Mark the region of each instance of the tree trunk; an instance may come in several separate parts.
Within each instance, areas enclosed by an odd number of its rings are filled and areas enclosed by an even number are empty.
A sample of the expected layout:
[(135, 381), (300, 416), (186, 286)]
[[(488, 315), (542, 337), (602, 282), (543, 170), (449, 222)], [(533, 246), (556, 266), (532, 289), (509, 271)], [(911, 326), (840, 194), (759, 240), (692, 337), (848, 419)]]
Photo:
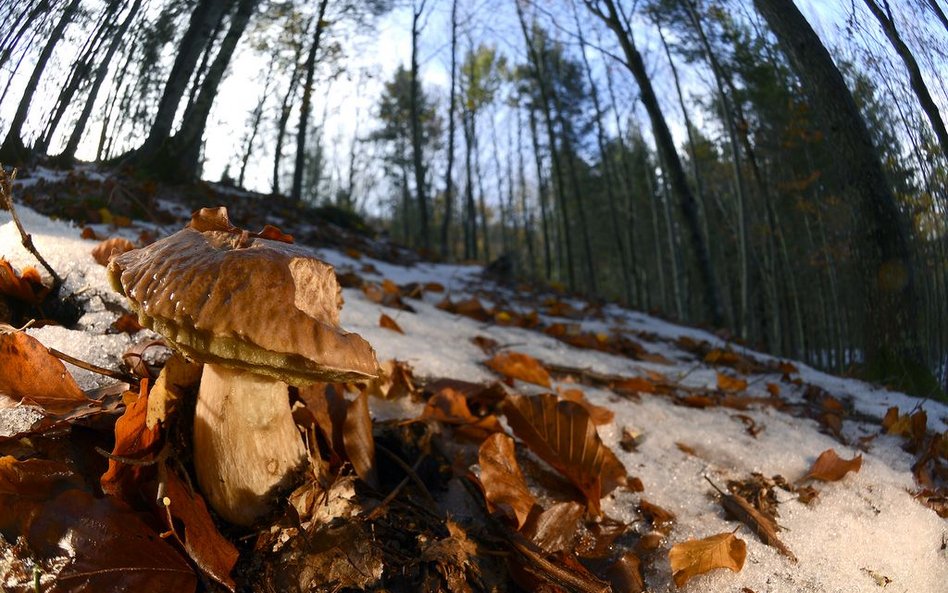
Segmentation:
[(442, 223), (440, 241), (440, 250), (442, 258), (447, 258), (449, 254), (449, 239), (454, 197), (454, 189), (453, 172), (455, 153), (455, 131), (457, 56), (457, 0), (453, 0), (451, 15), (451, 65), (449, 99), (447, 162), (445, 177), (445, 185), (444, 196), (445, 202), (444, 217)]
[(299, 120), (297, 128), (297, 142), (292, 185), (290, 198), (298, 203), (301, 199), (303, 175), (305, 164), (306, 138), (308, 130), (311, 107), (314, 77), (317, 62), (316, 58), (321, 36), (326, 24), (324, 19), (328, 0), (320, 0), (317, 14), (313, 39), (306, 62), (306, 76), (303, 91)]
[(150, 160), (168, 142), (179, 105), (202, 52), (206, 47), (213, 32), (226, 13), (230, 3), (213, 0), (200, 0), (191, 15), (188, 29), (178, 44), (176, 57), (162, 94), (154, 120), (144, 143), (136, 152), (136, 160), (143, 162)]
[(30, 78), (27, 83), (16, 111), (12, 118), (8, 132), (0, 148), (0, 162), (7, 164), (20, 162), (29, 157), (30, 152), (25, 146), (22, 139), (22, 127), (26, 120), (31, 103), (47, 64), (56, 46), (62, 38), (66, 28), (70, 23), (78, 8), (81, 0), (72, 0), (66, 7), (56, 25), (50, 33), (48, 39), (39, 56)]
[(757, 8), (775, 34), (795, 69), (810, 100), (810, 107), (821, 122), (839, 167), (841, 185), (865, 219), (860, 227), (863, 256), (861, 262), (866, 303), (862, 310), (866, 313), (864, 341), (869, 372), (873, 378), (896, 381), (909, 389), (921, 388), (912, 380), (925, 381), (919, 375), (925, 368), (920, 356), (919, 333), (916, 314), (919, 304), (908, 231), (864, 121), (841, 74), (817, 35), (791, 0), (754, 0)]
[[(518, 188), (520, 196), (521, 209), (524, 217), (524, 235), (527, 247), (530, 267), (530, 277), (535, 277), (537, 270), (537, 265), (533, 233), (534, 224), (532, 211), (528, 208), (527, 197), (527, 188), (524, 156), (522, 111), (521, 106), (517, 104), (516, 108), (517, 118), (517, 147), (518, 169)], [(538, 178), (538, 192), (540, 183)]]
[(924, 80), (919, 66), (911, 50), (901, 37), (895, 25), (887, 0), (882, 0), (885, 11), (873, 0), (864, 0), (866, 5), (878, 21), (887, 37), (905, 65), (909, 75), (911, 86), (923, 110), (927, 116), (944, 155), (948, 159), (948, 131), (946, 131), (945, 124)]
[(58, 158), (70, 163), (74, 158), (80, 141), (84, 132), (101, 87), (105, 79), (115, 53), (120, 46), (131, 24), (137, 16), (143, 0), (135, 0), (121, 25), (112, 40), (96, 71), (93, 81), (81, 113), (73, 128), (65, 147)]
[[(303, 44), (300, 43), (296, 45), (293, 62), (294, 66), (281, 105), (280, 115), (277, 126), (277, 132), (272, 175), (272, 194), (277, 196), (280, 192), (280, 164), (282, 159), (283, 145), (286, 133), (286, 129), (292, 109), (292, 99), (296, 92), (300, 71), (300, 59), (302, 55)], [(308, 31), (308, 26), (303, 29)]]
[(634, 290), (624, 237), (620, 230), (620, 220), (614, 186), (614, 173), (606, 152), (606, 134), (603, 123), (604, 113), (601, 104), (598, 90), (586, 52), (586, 43), (582, 33), (582, 27), (574, 3), (573, 12), (578, 34), (578, 40), (580, 44), (580, 53), (590, 87), (590, 94), (593, 101), (597, 143), (602, 164), (613, 238), (618, 251), (622, 281), (622, 288), (621, 292), (626, 303), (631, 303), (633, 296)]
[(543, 173), (542, 158), (540, 150), (535, 110), (531, 105), (529, 109), (529, 125), (535, 161), (538, 185), (537, 189), (539, 202), (541, 210), (541, 227), (543, 243), (545, 279), (549, 281), (553, 276), (552, 271), (553, 257), (551, 251), (551, 245), (552, 241), (547, 202), (547, 185)]
[(11, 57), (15, 48), (19, 45), (20, 40), (27, 30), (38, 21), (39, 17), (51, 9), (49, 0), (40, 0), (33, 8), (23, 12), (14, 23), (4, 23), (11, 28), (3, 38), (0, 53), (0, 68), (2, 68)]
[(477, 259), (478, 255), (476, 233), (476, 219), (477, 219), (473, 186), (473, 172), (472, 163), (474, 114), (466, 105), (462, 113), (462, 122), (465, 145), (465, 167), (466, 171), (465, 190), (465, 200), (464, 241), (465, 245), (464, 256), (466, 260)]
[(426, 251), (430, 251), (430, 240), (428, 214), (428, 206), (425, 185), (425, 179), (426, 175), (422, 151), (421, 109), (419, 104), (420, 90), (418, 54), (417, 44), (419, 32), (418, 24), (425, 7), (426, 0), (421, 0), (416, 8), (413, 1), (412, 16), (412, 30), (410, 102), (410, 110), (412, 141), (412, 155), (417, 205), (418, 203), (421, 240), (421, 245)]
[(259, 130), (259, 126), (262, 119), (264, 109), (264, 105), (270, 93), (270, 86), (275, 69), (274, 64), (275, 59), (272, 57), (268, 66), (264, 89), (259, 98), (256, 106), (251, 115), (251, 125), (247, 140), (246, 146), (242, 157), (237, 182), (238, 187), (244, 187), (244, 183), (246, 170), (253, 151), (253, 145)]
[(602, 20), (615, 34), (626, 57), (626, 64), (639, 86), (641, 100), (649, 116), (656, 145), (667, 173), (671, 190), (676, 195), (697, 261), (707, 317), (712, 324), (720, 326), (723, 320), (718, 286), (711, 259), (708, 244), (704, 235), (696, 202), (689, 186), (671, 135), (641, 56), (633, 43), (631, 32), (626, 30), (613, 0), (606, 0), (602, 2), (609, 14), (603, 12), (590, 0), (584, 0), (588, 8)]

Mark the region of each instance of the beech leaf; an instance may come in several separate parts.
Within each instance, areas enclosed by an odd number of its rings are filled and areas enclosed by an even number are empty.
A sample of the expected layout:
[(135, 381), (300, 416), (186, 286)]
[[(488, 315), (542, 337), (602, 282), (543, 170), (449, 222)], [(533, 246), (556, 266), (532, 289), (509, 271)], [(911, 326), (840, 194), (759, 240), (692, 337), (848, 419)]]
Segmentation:
[[(127, 406), (124, 413), (115, 423), (115, 443), (112, 454), (121, 457), (137, 459), (146, 459), (158, 453), (160, 445), (160, 433), (158, 427), (149, 429), (147, 425), (148, 407), (147, 380), (142, 380), (139, 397)], [(117, 496), (130, 501), (139, 494), (141, 483), (154, 473), (155, 467), (151, 465), (135, 465), (124, 463), (115, 459), (110, 459), (108, 469), (101, 477), (100, 481), (103, 492)]]
[(101, 265), (106, 266), (113, 257), (135, 249), (135, 245), (129, 240), (123, 237), (113, 237), (100, 242), (91, 252), (95, 261)]
[(0, 406), (5, 407), (2, 400), (9, 399), (14, 405), (25, 399), (52, 414), (67, 414), (90, 402), (60, 360), (49, 353), (48, 349), (37, 340), (23, 331), (19, 331), (9, 326), (0, 324)]
[(223, 537), (216, 528), (203, 499), (197, 492), (192, 492), (172, 470), (166, 473), (166, 492), (170, 514), (184, 525), (182, 537), (185, 550), (201, 571), (233, 592), (236, 588), (236, 584), (230, 575), (239, 555), (238, 551), (231, 542)]
[(851, 459), (847, 460), (840, 458), (834, 449), (828, 449), (820, 454), (804, 478), (808, 478), (823, 481), (837, 481), (841, 479), (849, 472), (857, 472), (861, 469), (862, 458), (861, 454)]
[(481, 471), (480, 480), (489, 509), (493, 511), (498, 510), (512, 520), (518, 530), (524, 525), (536, 501), (526, 484), (524, 477), (516, 460), (514, 442), (512, 438), (504, 434), (496, 433), (484, 440), (479, 449), (478, 459)]
[(575, 402), (583, 407), (589, 414), (595, 425), (599, 426), (611, 423), (615, 415), (613, 411), (607, 408), (593, 404), (587, 400), (583, 391), (579, 389), (564, 389), (560, 394), (563, 399)]
[(394, 331), (401, 334), (405, 333), (395, 320), (386, 314), (382, 313), (380, 317), (379, 322), (380, 327)]
[(32, 550), (45, 559), (57, 558), (67, 560), (55, 573), (49, 587), (42, 589), (51, 593), (78, 591), (134, 591), (144, 593), (186, 592), (195, 590), (197, 580), (192, 568), (175, 548), (146, 523), (143, 517), (114, 497), (96, 498), (81, 489), (70, 489), (46, 503), (33, 519), (24, 534)]
[(779, 550), (783, 554), (796, 563), (797, 558), (777, 536), (777, 525), (774, 520), (754, 508), (746, 499), (739, 495), (722, 491), (709, 478), (708, 482), (721, 494), (720, 502), (727, 514), (749, 527), (764, 543)]
[(691, 578), (718, 568), (727, 568), (738, 573), (743, 567), (746, 556), (746, 543), (731, 533), (722, 533), (699, 540), (690, 540), (674, 545), (669, 552), (669, 559), (675, 585), (680, 588)]
[(627, 484), (626, 469), (612, 451), (603, 444), (587, 411), (580, 405), (570, 401), (559, 401), (555, 395), (547, 393), (535, 397), (519, 396), (509, 396), (502, 405), (502, 410), (515, 434), (537, 455), (573, 483), (586, 497), (588, 509), (595, 515), (600, 515), (600, 499), (620, 485)]
[(551, 387), (551, 379), (547, 370), (535, 359), (528, 355), (516, 352), (498, 353), (485, 363), (489, 368), (506, 377), (520, 380), (549, 388)]
[[(493, 434), (505, 432), (498, 419), (493, 413), (482, 417), (475, 416), (469, 408), (467, 395), (454, 388), (446, 386), (440, 389), (427, 401), (421, 417), (432, 419), (447, 425), (453, 426), (457, 435), (475, 442), (480, 443)], [(483, 385), (472, 384), (483, 390)]]
[(378, 487), (377, 469), (375, 463), (375, 445), (372, 433), (372, 421), (369, 413), (368, 398), (366, 391), (361, 391), (357, 397), (347, 405), (346, 414), (342, 429), (342, 439), (346, 454), (358, 477), (374, 488)]
[(746, 390), (748, 384), (746, 380), (729, 376), (723, 373), (717, 373), (717, 386), (719, 390), (730, 392), (740, 392)]

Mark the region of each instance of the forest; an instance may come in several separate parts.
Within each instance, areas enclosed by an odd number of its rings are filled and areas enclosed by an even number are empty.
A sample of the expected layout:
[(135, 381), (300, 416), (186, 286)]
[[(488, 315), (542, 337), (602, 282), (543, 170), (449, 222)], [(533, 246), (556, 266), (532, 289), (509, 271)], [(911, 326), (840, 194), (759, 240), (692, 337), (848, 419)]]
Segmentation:
[[(3, 0), (0, 4), (0, 162), (7, 166), (41, 163), (60, 168), (91, 162), (169, 182), (217, 181), (257, 191), (260, 199), (327, 205), (360, 215), (402, 244), (440, 261), (495, 262), (515, 277), (713, 329), (739, 342), (836, 372), (848, 372), (926, 396), (939, 396), (948, 385), (948, 284), (946, 222), (945, 54), (948, 20), (939, 0), (870, 0), (795, 4), (790, 0), (562, 0), (557, 2), (424, 0), (403, 1)], [(369, 63), (387, 36), (385, 64)]]

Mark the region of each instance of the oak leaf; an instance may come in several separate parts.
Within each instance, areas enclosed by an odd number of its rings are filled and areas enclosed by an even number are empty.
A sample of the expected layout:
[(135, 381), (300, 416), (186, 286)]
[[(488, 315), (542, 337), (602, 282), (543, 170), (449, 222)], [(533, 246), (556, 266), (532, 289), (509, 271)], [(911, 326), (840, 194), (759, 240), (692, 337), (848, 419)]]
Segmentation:
[(485, 365), (502, 375), (513, 379), (517, 379), (545, 387), (551, 387), (551, 379), (547, 370), (535, 359), (529, 355), (516, 352), (499, 353), (484, 363)]
[(746, 556), (746, 543), (731, 533), (722, 533), (699, 540), (690, 540), (674, 545), (669, 552), (669, 559), (675, 585), (680, 588), (691, 578), (718, 568), (727, 568), (738, 573), (743, 567)]
[(512, 430), (534, 453), (564, 476), (586, 496), (588, 510), (596, 516), (600, 515), (600, 499), (617, 487), (627, 483), (626, 469), (611, 450), (602, 442), (588, 413), (582, 406), (570, 401), (559, 401), (554, 394), (547, 393), (535, 397), (519, 396), (510, 396), (502, 403), (502, 410)]
[(518, 530), (523, 526), (536, 503), (535, 497), (530, 492), (515, 456), (515, 447), (513, 439), (505, 434), (495, 433), (484, 440), (479, 449), (478, 458), (481, 472), (480, 480), (489, 509), (493, 511), (498, 510), (512, 521)]
[(841, 479), (849, 472), (857, 472), (861, 469), (862, 458), (861, 454), (851, 459), (847, 460), (840, 458), (834, 449), (828, 449), (820, 454), (804, 478), (813, 479), (823, 481), (837, 481)]

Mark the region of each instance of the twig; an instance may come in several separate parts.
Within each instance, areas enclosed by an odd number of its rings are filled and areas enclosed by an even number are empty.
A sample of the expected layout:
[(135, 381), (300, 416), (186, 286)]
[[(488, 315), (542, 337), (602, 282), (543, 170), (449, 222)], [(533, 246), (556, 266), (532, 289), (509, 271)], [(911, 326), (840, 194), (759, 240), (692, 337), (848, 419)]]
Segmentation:
[(411, 466), (410, 466), (393, 452), (385, 447), (376, 443), (376, 449), (384, 454), (397, 464), (406, 474), (419, 488), (432, 505), (432, 509), (437, 509), (437, 503), (424, 483)]
[(19, 218), (15, 209), (12, 197), (12, 185), (18, 171), (15, 169), (8, 175), (4, 169), (0, 165), (0, 199), (2, 203), (10, 212), (21, 237), (22, 244), (39, 262), (49, 273), (54, 281), (51, 290), (53, 294), (57, 294), (59, 289), (63, 282), (62, 279), (52, 267), (40, 254), (33, 243), (32, 236), (26, 232)]
[(137, 383), (138, 379), (130, 375), (117, 371), (105, 368), (80, 360), (53, 348), (48, 348), (48, 350), (53, 356), (80, 368), (105, 376), (119, 380), (128, 383)]

